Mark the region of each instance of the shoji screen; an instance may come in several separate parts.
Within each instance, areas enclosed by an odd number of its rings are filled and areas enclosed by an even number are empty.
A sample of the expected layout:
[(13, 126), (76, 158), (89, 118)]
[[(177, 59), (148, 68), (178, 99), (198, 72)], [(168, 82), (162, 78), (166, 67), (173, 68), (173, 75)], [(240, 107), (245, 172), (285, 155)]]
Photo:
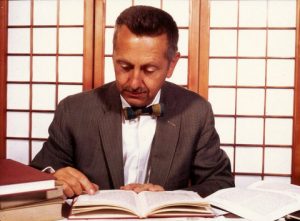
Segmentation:
[(115, 80), (112, 59), (112, 47), (113, 29), (115, 21), (120, 12), (126, 8), (133, 5), (149, 5), (155, 7), (160, 8), (166, 11), (172, 15), (176, 22), (179, 27), (179, 50), (181, 54), (181, 58), (178, 63), (172, 78), (169, 79), (170, 81), (183, 86), (187, 88), (188, 80), (188, 54), (189, 12), (189, 0), (124, 0), (106, 0), (105, 10), (106, 12), (105, 37), (105, 69), (104, 82), (106, 83)]
[(216, 125), (221, 137), (222, 148), (226, 150), (231, 159), (237, 185), (245, 185), (256, 180), (265, 179), (275, 179), (290, 183), (291, 171), (294, 97), (296, 18), (296, 0), (252, 0), (234, 0), (226, 1), (210, 0), (210, 46), (209, 69), (209, 99), (212, 103), (216, 118)]
[(40, 149), (44, 140), (48, 137), (48, 127), (53, 117), (53, 113), (58, 102), (67, 95), (82, 91), (83, 85), (83, 48), (84, 0), (8, 0), (8, 27), (7, 82), (7, 127), (6, 150), (6, 157), (14, 159), (27, 164), (35, 155)]

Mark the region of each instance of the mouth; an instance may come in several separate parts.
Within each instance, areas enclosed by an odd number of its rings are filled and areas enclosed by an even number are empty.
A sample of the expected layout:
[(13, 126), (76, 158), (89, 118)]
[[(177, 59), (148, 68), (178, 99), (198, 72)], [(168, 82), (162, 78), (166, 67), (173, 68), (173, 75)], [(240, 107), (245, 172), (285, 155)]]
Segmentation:
[(140, 99), (145, 97), (146, 96), (146, 92), (140, 92), (128, 91), (124, 91), (124, 95), (129, 98), (134, 99)]

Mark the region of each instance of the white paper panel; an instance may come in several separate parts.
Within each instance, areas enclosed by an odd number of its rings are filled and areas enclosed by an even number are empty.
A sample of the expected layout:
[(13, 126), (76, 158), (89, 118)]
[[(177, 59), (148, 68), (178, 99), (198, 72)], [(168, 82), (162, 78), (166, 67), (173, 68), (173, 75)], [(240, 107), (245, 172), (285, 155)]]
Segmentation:
[(238, 89), (237, 92), (237, 114), (240, 115), (263, 115), (264, 113), (264, 90), (262, 89)]
[(234, 118), (232, 118), (226, 117), (228, 118), (222, 117), (216, 117), (215, 120), (215, 126), (218, 133), (219, 134), (221, 143), (234, 143)]
[(48, 136), (48, 128), (53, 119), (54, 114), (50, 113), (33, 113), (32, 116), (32, 137), (35, 138), (47, 138)]
[(53, 56), (33, 56), (33, 62), (32, 66), (33, 74), (33, 81), (43, 82), (55, 82), (56, 78), (56, 58)]
[(32, 109), (35, 110), (54, 110), (55, 108), (55, 93), (56, 93), (55, 89), (55, 85), (34, 84), (33, 84), (32, 87)]
[(146, 5), (154, 7), (160, 8), (160, 2), (162, 1), (158, 0), (154, 0), (148, 1), (150, 0), (134, 0), (134, 5)]
[(84, 17), (84, 0), (60, 0), (60, 19), (59, 23), (62, 25), (83, 25)]
[(112, 28), (106, 28), (105, 31), (105, 54), (108, 55), (112, 55), (113, 51), (113, 39), (114, 29)]
[(44, 142), (40, 141), (32, 141), (32, 157), (31, 161), (41, 149), (43, 145)]
[(75, 82), (82, 83), (83, 81), (83, 57), (73, 57), (75, 56), (70, 57), (66, 56), (60, 56), (59, 59), (59, 66), (58, 64), (59, 70), (59, 74), (58, 78), (59, 82)]
[(15, 160), (22, 163), (27, 165), (29, 162), (29, 142), (24, 140), (7, 140), (6, 145), (7, 145), (6, 152), (6, 158), (9, 159)]
[(210, 59), (209, 62), (209, 85), (235, 85), (236, 77), (236, 60), (234, 59)]
[(239, 26), (242, 27), (266, 27), (267, 23), (267, 1), (248, 0), (246, 1), (239, 1)]
[(294, 86), (294, 80), (295, 62), (293, 59), (289, 60), (275, 59), (268, 59), (267, 64), (267, 85), (270, 86)]
[(238, 1), (227, 1), (211, 0), (210, 3), (210, 26), (213, 27), (237, 27), (238, 4)]
[(266, 131), (265, 140), (266, 144), (273, 145), (291, 145), (292, 143), (292, 132), (293, 120), (291, 119), (266, 119)]
[(295, 27), (296, 25), (296, 0), (277, 0), (275, 1), (268, 1), (269, 14), (268, 15), (268, 22), (270, 27)]
[(238, 80), (237, 84), (241, 86), (264, 86), (265, 84), (265, 60), (263, 59), (239, 59), (238, 62)]
[(10, 109), (29, 109), (29, 85), (27, 84), (7, 84), (7, 108)]
[(235, 183), (236, 187), (246, 187), (253, 183), (254, 183), (261, 180), (261, 176), (255, 176), (235, 175)]
[(235, 114), (235, 89), (229, 88), (223, 88), (225, 89), (219, 88), (210, 88), (209, 91), (209, 100), (211, 103), (213, 108), (214, 114)]
[(241, 56), (265, 56), (266, 44), (266, 31), (264, 30), (240, 30), (239, 33), (239, 40), (238, 55)]
[(132, 0), (107, 0), (106, 3), (106, 25), (114, 25), (117, 17), (124, 9), (132, 5)]
[(189, 31), (186, 29), (179, 29), (179, 37), (178, 46), (178, 50), (182, 56), (187, 56), (188, 54), (188, 49), (189, 35)]
[[(42, 1), (34, 1), (34, 8), (33, 6), (34, 12), (34, 17), (33, 15), (34, 21), (34, 25), (56, 25), (57, 23), (57, 1), (55, 0), (44, 0)], [(72, 10), (68, 10), (71, 11), (73, 11), (73, 7)]]
[(185, 58), (180, 58), (174, 70), (172, 77), (168, 79), (167, 80), (176, 84), (181, 85), (187, 85), (188, 73), (188, 60)]
[(29, 81), (30, 77), (30, 60), (29, 56), (8, 56), (7, 59), (7, 80), (10, 81)]
[(33, 31), (33, 52), (36, 53), (56, 53), (56, 29), (54, 28), (34, 28)]
[(267, 100), (266, 107), (266, 115), (276, 115), (289, 116), (293, 116), (294, 102), (294, 90), (284, 89), (269, 89), (268, 88), (267, 93), (266, 102)]
[(105, 64), (104, 79), (105, 83), (107, 83), (115, 80), (115, 74), (113, 64), (112, 58), (110, 57), (105, 57)]
[(30, 29), (28, 28), (8, 28), (8, 53), (29, 53), (30, 51)]
[(70, 95), (71, 95), (82, 92), (82, 86), (80, 85), (59, 85), (58, 88), (58, 102), (59, 102), (64, 98)]
[(237, 31), (233, 30), (211, 30), (210, 33), (210, 56), (234, 56), (236, 55), (237, 37)]
[(269, 30), (268, 37), (268, 56), (275, 57), (294, 57), (295, 55), (295, 31), (293, 30)]
[(173, 18), (177, 24), (177, 26), (188, 26), (189, 24), (189, 0), (163, 0), (163, 10), (167, 11)]
[(292, 161), (291, 163), (292, 155), (292, 149), (290, 148), (266, 148), (265, 151), (265, 173), (272, 173), (287, 174), (291, 174), (291, 169)]
[(29, 25), (30, 23), (30, 0), (25, 0), (21, 1), (8, 1), (8, 25)]
[(235, 171), (238, 172), (246, 172), (261, 173), (262, 171), (262, 158), (263, 160), (262, 152), (262, 148), (258, 147), (236, 147), (236, 164)]
[(59, 52), (65, 54), (72, 54), (76, 53), (81, 54), (83, 53), (83, 28), (60, 28), (59, 31), (60, 32), (59, 37)]
[(263, 119), (259, 118), (237, 118), (236, 141), (236, 143), (241, 144), (262, 144), (263, 142)]
[(29, 113), (23, 112), (9, 112), (8, 110), (7, 115), (7, 136), (10, 137), (28, 137), (29, 135)]

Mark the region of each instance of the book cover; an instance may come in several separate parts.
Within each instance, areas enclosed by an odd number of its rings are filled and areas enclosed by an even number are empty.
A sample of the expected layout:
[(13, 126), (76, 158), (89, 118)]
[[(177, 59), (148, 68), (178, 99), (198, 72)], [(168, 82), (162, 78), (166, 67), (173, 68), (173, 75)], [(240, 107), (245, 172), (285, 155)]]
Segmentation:
[(0, 196), (11, 194), (15, 194), (19, 193), (42, 190), (53, 189), (55, 188), (55, 180), (53, 175), (46, 173), (40, 171), (27, 165), (21, 163), (10, 159), (0, 159)]

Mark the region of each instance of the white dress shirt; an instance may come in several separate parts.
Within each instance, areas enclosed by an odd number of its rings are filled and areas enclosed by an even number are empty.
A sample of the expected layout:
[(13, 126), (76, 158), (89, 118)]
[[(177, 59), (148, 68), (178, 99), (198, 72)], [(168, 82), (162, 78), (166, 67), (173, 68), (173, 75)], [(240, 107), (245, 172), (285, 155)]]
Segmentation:
[[(124, 120), (122, 123), (122, 136), (123, 154), (124, 176), (124, 184), (137, 183), (146, 183), (150, 171), (147, 171), (148, 164), (152, 142), (156, 129), (157, 117), (154, 117), (146, 115), (142, 115), (132, 120)], [(149, 106), (159, 103), (161, 91), (159, 91), (153, 101)], [(131, 107), (121, 95), (122, 107)]]

